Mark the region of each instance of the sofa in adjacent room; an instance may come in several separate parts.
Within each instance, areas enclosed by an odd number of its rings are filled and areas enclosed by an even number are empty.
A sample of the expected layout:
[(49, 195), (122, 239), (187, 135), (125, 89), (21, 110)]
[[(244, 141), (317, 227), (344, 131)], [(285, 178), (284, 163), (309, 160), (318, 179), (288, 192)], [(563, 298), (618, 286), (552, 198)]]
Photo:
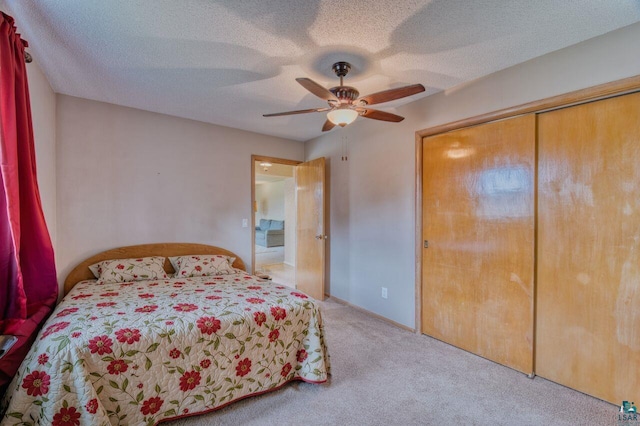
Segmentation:
[(269, 247), (284, 246), (284, 221), (282, 220), (261, 219), (259, 226), (256, 226), (255, 231), (255, 244), (265, 247)]

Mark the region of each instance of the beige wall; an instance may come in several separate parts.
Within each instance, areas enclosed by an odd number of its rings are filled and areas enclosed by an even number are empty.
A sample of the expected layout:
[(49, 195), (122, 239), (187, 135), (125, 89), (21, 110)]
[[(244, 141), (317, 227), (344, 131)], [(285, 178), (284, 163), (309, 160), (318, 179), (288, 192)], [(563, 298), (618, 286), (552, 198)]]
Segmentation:
[(57, 239), (56, 226), (56, 106), (55, 94), (48, 81), (35, 60), (27, 66), (27, 71), (29, 86), (35, 144), (38, 183), (42, 205), (48, 229), (55, 249)]
[[(404, 106), (397, 111), (407, 119), (397, 124), (362, 119), (343, 129), (338, 129), (305, 144), (305, 159), (327, 156), (330, 186), (329, 290), (332, 295), (408, 326), (414, 328), (415, 272), (414, 257), (415, 131), (456, 120), (611, 81), (640, 74), (640, 56), (638, 50), (640, 27), (639, 23), (546, 55)], [(342, 138), (346, 138), (349, 148), (349, 161), (342, 162)], [(381, 299), (381, 287), (388, 287), (388, 299)]]
[(256, 192), (255, 192), (258, 210), (256, 213), (256, 224), (259, 225), (260, 219), (281, 220), (285, 220), (284, 185), (284, 181), (278, 181), (274, 182), (267, 182), (256, 184)]
[(59, 277), (64, 277), (76, 263), (96, 252), (118, 246), (155, 242), (196, 242), (217, 245), (235, 251), (251, 268), (251, 228), (241, 228), (243, 218), (250, 220), (252, 212), (251, 193), (251, 154), (297, 160), (303, 159), (304, 145), (297, 142), (109, 104), (62, 95), (57, 95), (57, 150), (58, 210), (58, 253)]
[(295, 177), (285, 179), (284, 184), (285, 223), (284, 242), (285, 246), (284, 251), (284, 263), (295, 267), (296, 245), (296, 226), (297, 222), (296, 199), (296, 192)]
[[(414, 324), (414, 131), (486, 112), (634, 75), (640, 74), (640, 60), (636, 46), (640, 36), (640, 23), (566, 48), (402, 107), (398, 112), (408, 118), (398, 125), (362, 119), (344, 129), (338, 129), (305, 144), (207, 124), (55, 94), (35, 62), (28, 65), (40, 190), (45, 214), (56, 250), (59, 277), (63, 278), (74, 263), (95, 252), (120, 245), (159, 241), (192, 241), (221, 245), (237, 252), (247, 262), (250, 258), (250, 228), (241, 228), (241, 219), (250, 217), (250, 154), (302, 160), (324, 156), (328, 159), (330, 200), (328, 288), (333, 295), (413, 328)], [(343, 137), (349, 145), (349, 162), (340, 161)], [(389, 299), (380, 297), (380, 286), (389, 287)]]

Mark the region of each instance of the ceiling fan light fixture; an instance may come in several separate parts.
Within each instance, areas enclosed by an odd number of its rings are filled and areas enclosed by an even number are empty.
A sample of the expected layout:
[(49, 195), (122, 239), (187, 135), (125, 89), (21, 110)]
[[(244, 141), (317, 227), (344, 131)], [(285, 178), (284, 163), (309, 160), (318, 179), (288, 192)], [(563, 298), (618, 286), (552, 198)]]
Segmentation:
[(340, 85), (328, 89), (308, 78), (296, 78), (297, 82), (309, 92), (328, 103), (329, 107), (265, 114), (264, 117), (275, 117), (328, 111), (326, 120), (322, 128), (323, 132), (329, 131), (337, 125), (343, 127), (353, 122), (360, 115), (365, 118), (389, 122), (403, 122), (404, 117), (387, 112), (369, 108), (372, 105), (384, 103), (414, 95), (425, 91), (425, 87), (421, 84), (415, 84), (377, 92), (360, 98), (357, 88), (343, 85), (343, 80), (352, 67), (348, 62), (338, 62), (333, 65), (333, 70), (340, 79)]
[(263, 169), (266, 173), (272, 165), (272, 163), (268, 162), (262, 162), (261, 161), (260, 166), (264, 168)]
[(330, 121), (336, 125), (343, 127), (353, 122), (359, 116), (358, 112), (352, 109), (336, 109), (328, 112), (327, 117)]

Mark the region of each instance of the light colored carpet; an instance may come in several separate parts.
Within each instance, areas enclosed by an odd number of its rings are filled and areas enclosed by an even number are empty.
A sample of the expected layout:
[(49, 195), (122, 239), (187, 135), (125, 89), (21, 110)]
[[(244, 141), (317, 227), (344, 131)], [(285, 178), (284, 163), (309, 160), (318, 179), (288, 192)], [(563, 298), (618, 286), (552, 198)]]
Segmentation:
[(295, 279), (295, 267), (282, 263), (277, 263), (279, 264), (262, 265), (260, 271), (271, 276), (273, 283), (276, 283), (291, 287), (292, 288), (296, 288)]
[(284, 262), (284, 246), (266, 248), (258, 245), (256, 245), (255, 257), (256, 261), (256, 269), (258, 269), (263, 265), (275, 264)]
[(283, 248), (283, 246), (271, 247), (266, 247), (256, 244), (255, 247), (255, 253), (258, 254), (277, 252), (278, 250)]
[(613, 425), (618, 407), (537, 377), (532, 380), (522, 374), (433, 339), (406, 331), (354, 309), (329, 300), (322, 304), (332, 368), (332, 376), (329, 383), (318, 385), (294, 382), (277, 391), (240, 401), (216, 412), (168, 423), (174, 426), (239, 425), (474, 425)]

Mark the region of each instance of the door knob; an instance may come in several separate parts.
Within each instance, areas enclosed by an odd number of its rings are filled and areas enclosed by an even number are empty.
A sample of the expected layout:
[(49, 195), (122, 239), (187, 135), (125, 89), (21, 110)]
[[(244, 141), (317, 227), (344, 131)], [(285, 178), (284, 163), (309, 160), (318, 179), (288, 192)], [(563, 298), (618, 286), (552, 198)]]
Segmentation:
[(319, 240), (323, 239), (323, 236), (321, 235), (316, 235), (315, 238)]

